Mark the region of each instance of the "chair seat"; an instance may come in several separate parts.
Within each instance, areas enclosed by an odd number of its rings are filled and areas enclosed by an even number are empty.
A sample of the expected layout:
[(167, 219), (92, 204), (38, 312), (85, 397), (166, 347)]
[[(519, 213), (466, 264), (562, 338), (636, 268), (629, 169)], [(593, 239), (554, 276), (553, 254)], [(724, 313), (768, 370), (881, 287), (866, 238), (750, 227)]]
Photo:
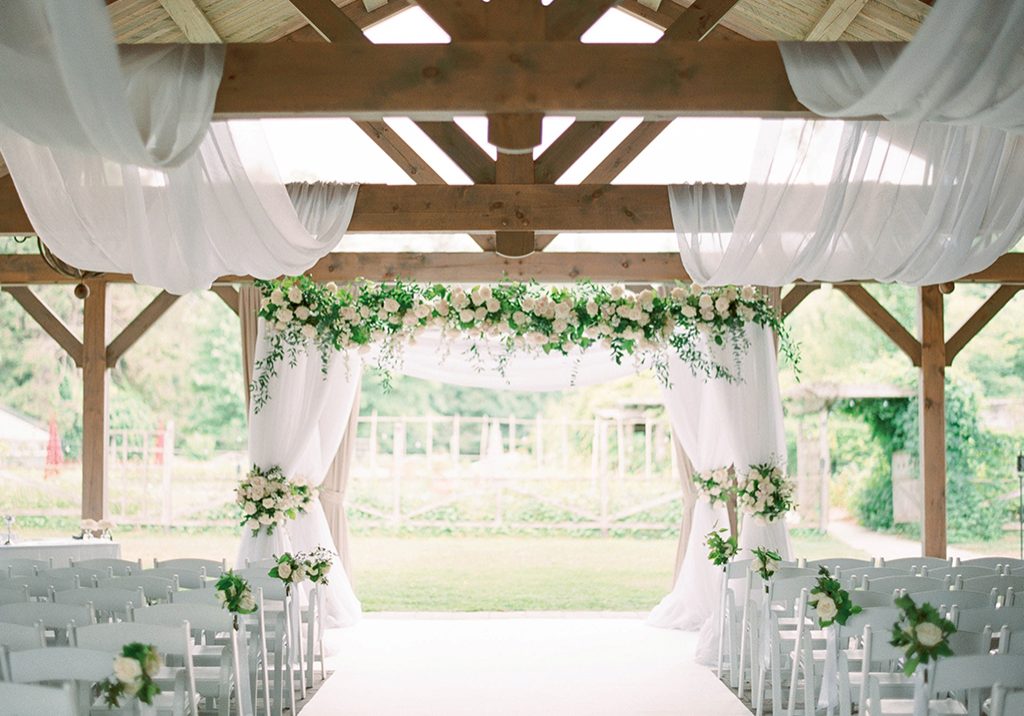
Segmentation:
[[(968, 712), (964, 705), (953, 699), (934, 699), (929, 702), (929, 716), (967, 716)], [(911, 716), (914, 712), (914, 699), (880, 699), (881, 712), (882, 716)], [(869, 701), (868, 713), (872, 713)]]
[[(131, 701), (124, 701), (120, 707), (108, 707), (101, 697), (93, 703), (93, 704), (89, 712), (90, 716), (102, 716), (106, 715), (119, 716), (133, 716), (137, 713), (135, 703)], [(153, 698), (153, 709), (157, 716), (174, 716), (174, 692), (161, 692)], [(192, 712), (197, 714), (199, 706), (199, 699), (197, 695)]]

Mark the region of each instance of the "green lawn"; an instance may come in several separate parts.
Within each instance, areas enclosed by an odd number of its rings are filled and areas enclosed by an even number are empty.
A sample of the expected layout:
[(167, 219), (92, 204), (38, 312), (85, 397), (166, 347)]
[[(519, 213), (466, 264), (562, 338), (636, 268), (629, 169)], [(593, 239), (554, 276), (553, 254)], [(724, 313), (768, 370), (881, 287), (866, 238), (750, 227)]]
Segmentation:
[[(391, 537), (354, 535), (351, 548), (354, 586), (367, 611), (603, 611), (641, 611), (649, 609), (670, 589), (676, 549), (676, 540), (643, 540), (627, 538), (509, 537)], [(164, 533), (160, 531), (121, 530), (118, 534), (126, 559), (142, 558), (148, 566), (155, 554), (165, 558), (180, 556), (226, 557), (231, 563), (237, 546), (237, 537), (229, 532), (186, 533)], [(801, 535), (794, 539), (796, 554), (809, 558), (861, 554), (827, 537)], [(22, 530), (24, 538), (44, 535), (36, 531)]]

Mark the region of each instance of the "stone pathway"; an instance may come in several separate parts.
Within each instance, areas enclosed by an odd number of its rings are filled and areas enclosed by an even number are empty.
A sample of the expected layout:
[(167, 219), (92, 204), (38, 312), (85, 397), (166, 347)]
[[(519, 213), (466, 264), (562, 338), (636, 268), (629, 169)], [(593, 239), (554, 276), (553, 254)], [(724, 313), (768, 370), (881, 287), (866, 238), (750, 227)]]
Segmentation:
[[(850, 518), (837, 519), (833, 517), (829, 522), (828, 531), (829, 535), (853, 548), (876, 557), (895, 558), (921, 556), (921, 545), (919, 541), (895, 535), (874, 532), (857, 524)], [(982, 556), (978, 553), (953, 547), (949, 547), (948, 556), (966, 559)]]

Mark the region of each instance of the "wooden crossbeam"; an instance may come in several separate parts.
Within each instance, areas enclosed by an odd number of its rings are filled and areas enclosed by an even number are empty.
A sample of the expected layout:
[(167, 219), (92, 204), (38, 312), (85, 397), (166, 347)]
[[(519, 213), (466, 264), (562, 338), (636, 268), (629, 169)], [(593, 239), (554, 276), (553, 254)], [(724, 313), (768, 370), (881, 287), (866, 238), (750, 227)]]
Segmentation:
[(292, 4), (314, 29), (326, 40), (330, 42), (362, 42), (369, 43), (368, 39), (348, 15), (339, 8), (330, 0), (289, 0)]
[(466, 173), (475, 184), (493, 184), (495, 180), (495, 161), (455, 122), (440, 121), (417, 122), (417, 126)]
[(547, 38), (554, 40), (577, 40), (598, 20), (612, 7), (618, 4), (619, 0), (556, 0), (545, 10), (545, 29)]
[(162, 291), (106, 346), (105, 365), (109, 368), (113, 368), (128, 349), (132, 347), (139, 339), (181, 296)]
[(488, 11), (488, 6), (479, 0), (416, 0), (416, 4), (454, 40), (477, 40), (486, 38), (489, 30)]
[(542, 152), (535, 162), (535, 179), (537, 183), (554, 183), (612, 126), (614, 122), (598, 121), (575, 121)]
[(16, 300), (22, 307), (47, 334), (62, 347), (78, 367), (82, 367), (83, 357), (83, 344), (70, 330), (64, 322), (46, 306), (42, 300), (26, 286), (5, 286), (2, 290)]
[(662, 41), (689, 40), (702, 40), (711, 33), (729, 10), (737, 4), (738, 0), (694, 0), (690, 7), (667, 26)]
[(584, 179), (582, 183), (587, 184), (593, 183), (598, 184), (611, 182), (617, 176), (670, 125), (670, 121), (643, 121), (632, 130), (605, 159), (600, 162)]
[(883, 306), (862, 286), (850, 284), (835, 286), (848, 296), (852, 302), (902, 350), (910, 359), (915, 367), (921, 365), (921, 343)]
[(227, 44), (224, 74), (214, 109), (218, 117), (333, 115), (372, 118), (397, 115), (428, 119), (465, 115), (538, 112), (598, 120), (641, 115), (652, 119), (691, 115), (811, 116), (792, 93), (777, 44), (766, 42), (662, 42), (654, 44), (583, 44), (563, 41), (525, 42), (493, 40), (426, 45), (377, 45), (365, 43), (307, 43)]
[(213, 285), (210, 290), (216, 295), (238, 316), (240, 312), (239, 300), (240, 301), (239, 291), (235, 288), (229, 285)]
[(796, 284), (782, 297), (781, 304), (781, 311), (783, 318), (787, 318), (810, 294), (819, 288), (819, 284)]
[(950, 367), (953, 361), (958, 354), (998, 313), (1024, 286), (1018, 285), (1003, 285), (998, 288), (965, 322), (945, 343), (945, 364)]
[(219, 43), (223, 40), (202, 10), (194, 0), (159, 0), (161, 5), (185, 36), (186, 40), (191, 43)]

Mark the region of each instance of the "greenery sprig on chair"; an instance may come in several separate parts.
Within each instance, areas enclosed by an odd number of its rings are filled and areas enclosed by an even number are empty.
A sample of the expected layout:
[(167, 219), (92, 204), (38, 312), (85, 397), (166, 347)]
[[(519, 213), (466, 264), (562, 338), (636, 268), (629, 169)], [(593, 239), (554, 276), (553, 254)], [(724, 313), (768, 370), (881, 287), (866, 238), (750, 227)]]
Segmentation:
[(861, 607), (853, 603), (848, 591), (844, 590), (839, 580), (833, 577), (826, 567), (820, 565), (817, 585), (810, 592), (808, 603), (815, 608), (819, 626), (824, 628), (836, 623), (844, 626), (850, 617), (862, 611)]
[(763, 580), (768, 581), (777, 571), (777, 563), (781, 561), (781, 555), (774, 551), (765, 547), (759, 547), (752, 550), (754, 557), (753, 567)]
[(135, 697), (144, 704), (152, 705), (153, 698), (162, 691), (153, 680), (163, 664), (155, 646), (132, 642), (123, 647), (120, 655), (116, 656), (113, 661), (113, 674), (99, 685), (100, 692), (106, 705), (111, 708), (120, 706), (120, 699), (126, 695)]
[(949, 644), (949, 636), (956, 632), (956, 627), (950, 620), (943, 618), (934, 606), (928, 603), (917, 605), (909, 594), (895, 598), (895, 604), (901, 611), (900, 619), (893, 626), (891, 646), (905, 648), (904, 673), (909, 676), (914, 673), (919, 665), (938, 660), (941, 656), (951, 656), (953, 652)]
[(707, 533), (705, 543), (708, 548), (708, 558), (716, 566), (725, 566), (738, 552), (738, 544), (736, 536), (730, 536), (725, 538), (721, 535), (726, 534), (730, 531), (725, 528), (718, 528)]
[(236, 616), (250, 614), (256, 611), (257, 603), (248, 581), (236, 574), (231, 570), (226, 570), (218, 579), (215, 585), (217, 599), (221, 602), (224, 608)]

